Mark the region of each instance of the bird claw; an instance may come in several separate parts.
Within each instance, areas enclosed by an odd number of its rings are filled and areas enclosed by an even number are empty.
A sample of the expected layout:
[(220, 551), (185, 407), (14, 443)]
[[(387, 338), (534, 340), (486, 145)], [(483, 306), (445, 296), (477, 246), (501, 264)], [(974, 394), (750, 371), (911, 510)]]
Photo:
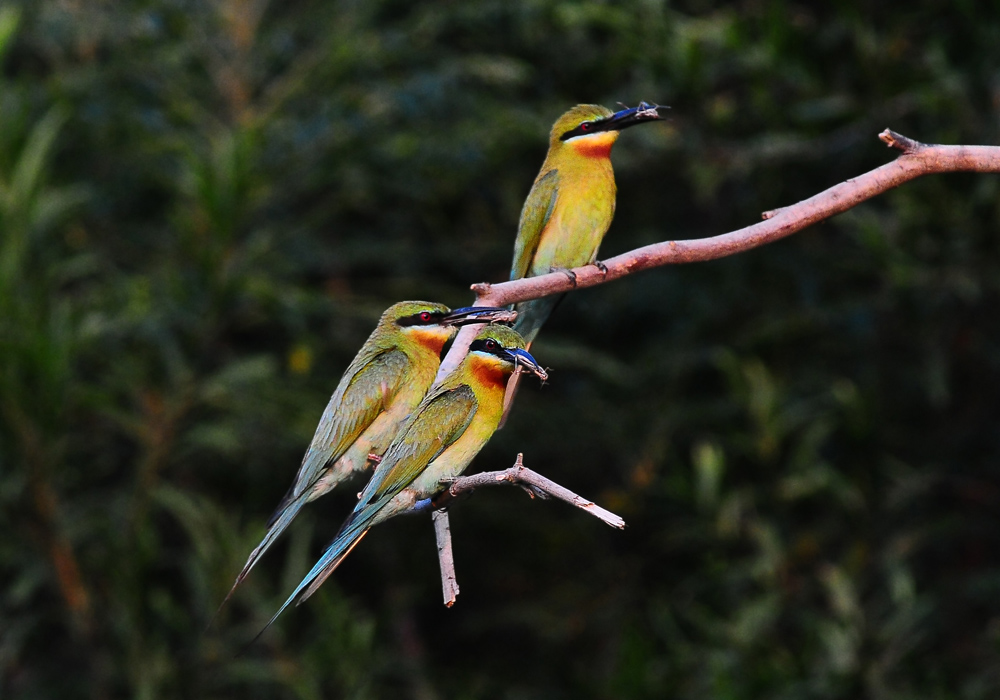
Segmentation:
[(601, 271), (602, 275), (607, 276), (609, 270), (606, 264), (599, 260), (594, 260), (592, 264), (598, 268)]
[(378, 466), (382, 460), (381, 456), (370, 452), (367, 456), (366, 461), (373, 466)]
[(560, 272), (568, 276), (573, 286), (576, 287), (577, 285), (577, 277), (576, 273), (571, 270), (567, 268), (555, 267), (550, 268), (550, 272)]

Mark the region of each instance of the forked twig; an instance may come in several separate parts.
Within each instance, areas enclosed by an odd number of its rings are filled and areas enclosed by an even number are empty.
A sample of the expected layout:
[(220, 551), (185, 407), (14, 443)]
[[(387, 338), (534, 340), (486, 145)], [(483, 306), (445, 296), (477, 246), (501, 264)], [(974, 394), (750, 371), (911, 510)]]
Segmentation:
[(538, 497), (543, 499), (554, 498), (562, 500), (587, 512), (613, 527), (624, 530), (625, 522), (621, 517), (595, 504), (523, 465), (523, 454), (519, 453), (513, 466), (505, 470), (480, 473), (456, 478), (441, 495), (434, 499), (432, 517), (435, 530), (441, 575), (444, 603), (448, 608), (453, 605), (459, 592), (455, 570), (448, 515), (446, 505), (459, 495), (470, 493), (482, 487), (507, 484), (521, 487), (533, 498)]

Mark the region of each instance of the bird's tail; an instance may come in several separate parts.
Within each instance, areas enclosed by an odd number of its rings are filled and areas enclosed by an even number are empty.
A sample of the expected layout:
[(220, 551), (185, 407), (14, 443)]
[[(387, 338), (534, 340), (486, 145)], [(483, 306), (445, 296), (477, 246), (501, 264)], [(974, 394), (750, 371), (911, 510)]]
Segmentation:
[(549, 316), (565, 295), (558, 295), (516, 304), (515, 309), (518, 315), (513, 327), (524, 339), (529, 346), (533, 341)]
[(211, 627), (218, 615), (239, 586), (260, 558), (278, 538), (296, 516), (306, 502), (310, 500), (307, 493), (301, 494), (298, 498), (287, 503), (284, 508), (276, 512), (276, 517), (272, 518), (269, 528), (260, 544), (251, 552), (244, 567), (237, 577), (234, 583), (214, 615), (208, 627)]
[(223, 608), (260, 558), (281, 535), (305, 504), (312, 501), (331, 490), (352, 473), (343, 474), (337, 479), (330, 479), (329, 476), (335, 476), (337, 472), (328, 471), (303, 488), (295, 488), (299, 485), (294, 482), (267, 522), (267, 531), (262, 541), (250, 554), (244, 567), (237, 577), (233, 585), (220, 605), (208, 626), (210, 628)]
[(350, 518), (319, 560), (299, 584), (289, 597), (250, 643), (252, 645), (276, 620), (292, 602), (301, 603), (308, 599), (342, 562), (367, 533), (371, 521), (370, 517)]
[(291, 503), (296, 500), (296, 487), (298, 484), (298, 475), (295, 482), (293, 482), (266, 523), (266, 527), (271, 528), (280, 518), (286, 511)]

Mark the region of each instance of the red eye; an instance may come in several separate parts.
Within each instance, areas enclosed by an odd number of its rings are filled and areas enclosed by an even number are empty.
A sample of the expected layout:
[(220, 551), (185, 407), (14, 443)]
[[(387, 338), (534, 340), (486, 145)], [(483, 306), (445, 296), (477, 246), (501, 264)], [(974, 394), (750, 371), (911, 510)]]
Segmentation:
[(487, 339), (484, 345), (485, 349), (490, 352), (496, 351), (499, 345), (492, 339)]
[(580, 125), (580, 129), (585, 132), (590, 130), (591, 126), (591, 124), (585, 122)]
[(424, 322), (428, 322), (431, 320), (432, 316), (430, 312), (424, 311), (419, 314), (419, 319)]

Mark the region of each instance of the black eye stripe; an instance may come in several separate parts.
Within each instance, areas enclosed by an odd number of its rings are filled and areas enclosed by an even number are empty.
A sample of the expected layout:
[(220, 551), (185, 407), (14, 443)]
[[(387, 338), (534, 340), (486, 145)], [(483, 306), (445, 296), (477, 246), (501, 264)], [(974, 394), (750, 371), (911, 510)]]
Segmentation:
[(495, 339), (476, 339), (470, 346), (470, 352), (475, 351), (480, 351), (498, 356), (502, 353), (504, 349), (501, 344), (494, 340)]
[[(418, 325), (432, 325), (438, 323), (440, 319), (444, 316), (444, 312), (434, 311), (423, 311), (411, 315), (402, 317), (396, 320), (397, 325), (403, 327)], [(425, 320), (421, 318), (423, 314), (429, 314), (429, 318)]]
[(560, 136), (560, 140), (564, 141), (579, 135), (596, 133), (601, 130), (597, 128), (601, 120), (592, 120), (590, 121), (586, 121), (574, 128), (566, 132)]

